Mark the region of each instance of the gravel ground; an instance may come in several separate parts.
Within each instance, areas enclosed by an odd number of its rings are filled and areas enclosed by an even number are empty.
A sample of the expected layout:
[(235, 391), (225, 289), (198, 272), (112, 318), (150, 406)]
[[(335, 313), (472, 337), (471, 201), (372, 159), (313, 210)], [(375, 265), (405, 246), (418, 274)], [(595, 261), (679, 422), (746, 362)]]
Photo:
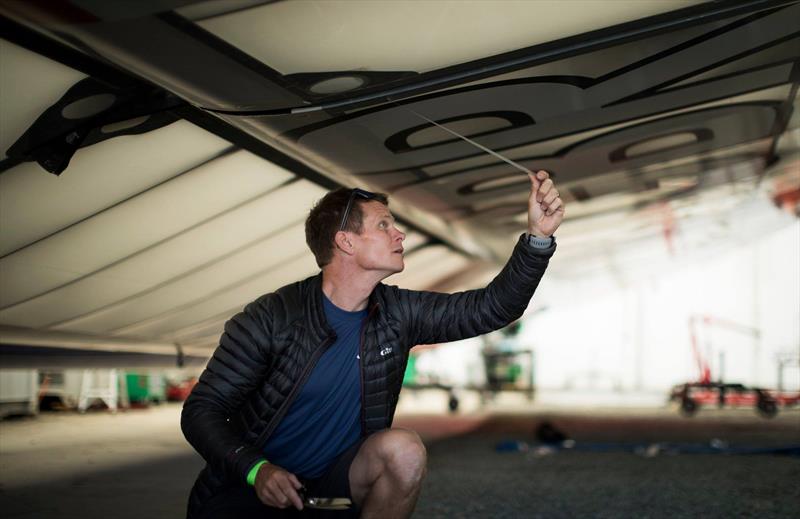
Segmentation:
[[(630, 452), (587, 452), (579, 449), (611, 442), (646, 446), (654, 441), (707, 445), (713, 438), (733, 446), (800, 446), (800, 410), (783, 413), (773, 420), (764, 420), (748, 412), (710, 411), (690, 420), (679, 417), (671, 410), (523, 412), (502, 415), (485, 413), (454, 416), (433, 415), (402, 415), (394, 425), (418, 430), (429, 448), (429, 471), (414, 518), (584, 517), (645, 518), (669, 517), (800, 517), (800, 458), (774, 455), (664, 454), (648, 457)], [(112, 415), (101, 412), (85, 414), (47, 413), (36, 418), (0, 421), (0, 509), (4, 518), (102, 518), (183, 517), (187, 493), (202, 462), (183, 439), (178, 428), (179, 405), (167, 405), (145, 410), (132, 410)], [(495, 445), (508, 439), (534, 444), (534, 429), (546, 419), (577, 441), (574, 449), (540, 456), (535, 450), (498, 452)]]
[(414, 517), (431, 518), (486, 517), (509, 518), (606, 517), (610, 518), (713, 517), (798, 517), (800, 511), (800, 464), (797, 458), (766, 456), (683, 455), (648, 458), (629, 453), (562, 452), (542, 457), (520, 452), (502, 453), (492, 452), (490, 438), (465, 438), (440, 442), (430, 448), (430, 472)]
[[(466, 433), (454, 438), (443, 438), (429, 446), (429, 474), (414, 517), (423, 518), (489, 517), (494, 518), (556, 518), (589, 517), (604, 518), (729, 517), (800, 518), (800, 457), (783, 455), (676, 454), (655, 447), (653, 442), (666, 442), (686, 448), (719, 445), (733, 448), (794, 446), (800, 448), (800, 413), (792, 412), (768, 421), (744, 412), (731, 411), (707, 412), (705, 417), (687, 419), (662, 411), (592, 414), (521, 415), (489, 416)], [(537, 449), (534, 430), (546, 420), (576, 441), (570, 450)], [(496, 451), (496, 447), (513, 439), (530, 448), (526, 451)], [(633, 446), (640, 446), (638, 455)]]

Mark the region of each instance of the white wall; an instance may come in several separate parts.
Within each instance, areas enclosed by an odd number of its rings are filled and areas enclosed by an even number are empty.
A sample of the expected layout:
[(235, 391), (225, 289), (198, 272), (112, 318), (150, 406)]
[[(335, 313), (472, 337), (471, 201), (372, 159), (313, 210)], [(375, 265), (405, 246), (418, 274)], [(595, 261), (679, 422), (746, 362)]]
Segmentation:
[[(698, 377), (690, 345), (689, 316), (707, 315), (761, 330), (760, 338), (721, 326), (698, 326), (700, 350), (708, 357), (714, 379), (719, 375), (718, 354), (725, 352), (725, 380), (769, 387), (777, 385), (776, 355), (780, 352), (800, 353), (800, 224), (796, 219), (776, 230), (765, 234), (745, 234), (728, 246), (697, 254), (690, 258), (657, 262), (630, 279), (620, 277), (619, 269), (611, 268), (604, 275), (575, 279), (564, 276), (545, 277), (530, 309), (548, 308), (529, 317), (521, 335), (521, 342), (534, 345), (537, 353), (537, 380), (541, 387), (586, 387), (658, 390)], [(800, 389), (800, 371), (795, 367), (784, 372), (784, 388)]]

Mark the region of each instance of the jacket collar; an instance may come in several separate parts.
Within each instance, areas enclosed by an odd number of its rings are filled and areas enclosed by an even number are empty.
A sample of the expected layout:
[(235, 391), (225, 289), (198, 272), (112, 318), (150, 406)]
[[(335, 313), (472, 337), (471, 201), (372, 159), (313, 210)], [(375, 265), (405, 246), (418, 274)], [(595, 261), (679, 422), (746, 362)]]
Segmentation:
[[(312, 330), (315, 334), (315, 339), (320, 341), (337, 336), (328, 323), (325, 315), (323, 303), (322, 278), (322, 271), (316, 275), (308, 279), (309, 283), (309, 291), (305, 298), (305, 307), (307, 318)], [(382, 289), (383, 285), (379, 283), (370, 295), (368, 302), (367, 309), (370, 316), (371, 316), (380, 309), (378, 293)]]

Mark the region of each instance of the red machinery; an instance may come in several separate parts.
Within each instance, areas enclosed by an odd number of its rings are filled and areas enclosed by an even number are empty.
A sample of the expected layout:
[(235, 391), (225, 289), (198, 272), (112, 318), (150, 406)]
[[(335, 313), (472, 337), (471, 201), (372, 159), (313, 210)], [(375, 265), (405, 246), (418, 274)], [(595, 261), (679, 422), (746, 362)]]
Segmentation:
[[(758, 388), (750, 388), (737, 383), (712, 382), (709, 365), (701, 355), (697, 341), (696, 324), (700, 318), (692, 315), (689, 320), (691, 343), (699, 374), (699, 381), (674, 386), (670, 394), (670, 401), (679, 402), (682, 413), (690, 417), (696, 413), (701, 405), (715, 405), (719, 407), (754, 407), (762, 416), (771, 417), (777, 414), (779, 406), (790, 406), (800, 404), (800, 393), (783, 392)], [(759, 330), (703, 315), (701, 322), (706, 325), (719, 325), (758, 337), (761, 336)]]

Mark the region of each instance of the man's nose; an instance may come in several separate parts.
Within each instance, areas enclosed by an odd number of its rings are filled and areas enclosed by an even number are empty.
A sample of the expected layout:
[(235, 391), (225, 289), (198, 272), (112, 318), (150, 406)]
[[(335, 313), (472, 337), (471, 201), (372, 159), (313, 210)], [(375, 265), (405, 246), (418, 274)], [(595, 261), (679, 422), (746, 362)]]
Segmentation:
[(406, 234), (398, 229), (395, 228), (397, 235), (396, 240), (398, 237), (400, 242), (401, 242), (405, 240)]

